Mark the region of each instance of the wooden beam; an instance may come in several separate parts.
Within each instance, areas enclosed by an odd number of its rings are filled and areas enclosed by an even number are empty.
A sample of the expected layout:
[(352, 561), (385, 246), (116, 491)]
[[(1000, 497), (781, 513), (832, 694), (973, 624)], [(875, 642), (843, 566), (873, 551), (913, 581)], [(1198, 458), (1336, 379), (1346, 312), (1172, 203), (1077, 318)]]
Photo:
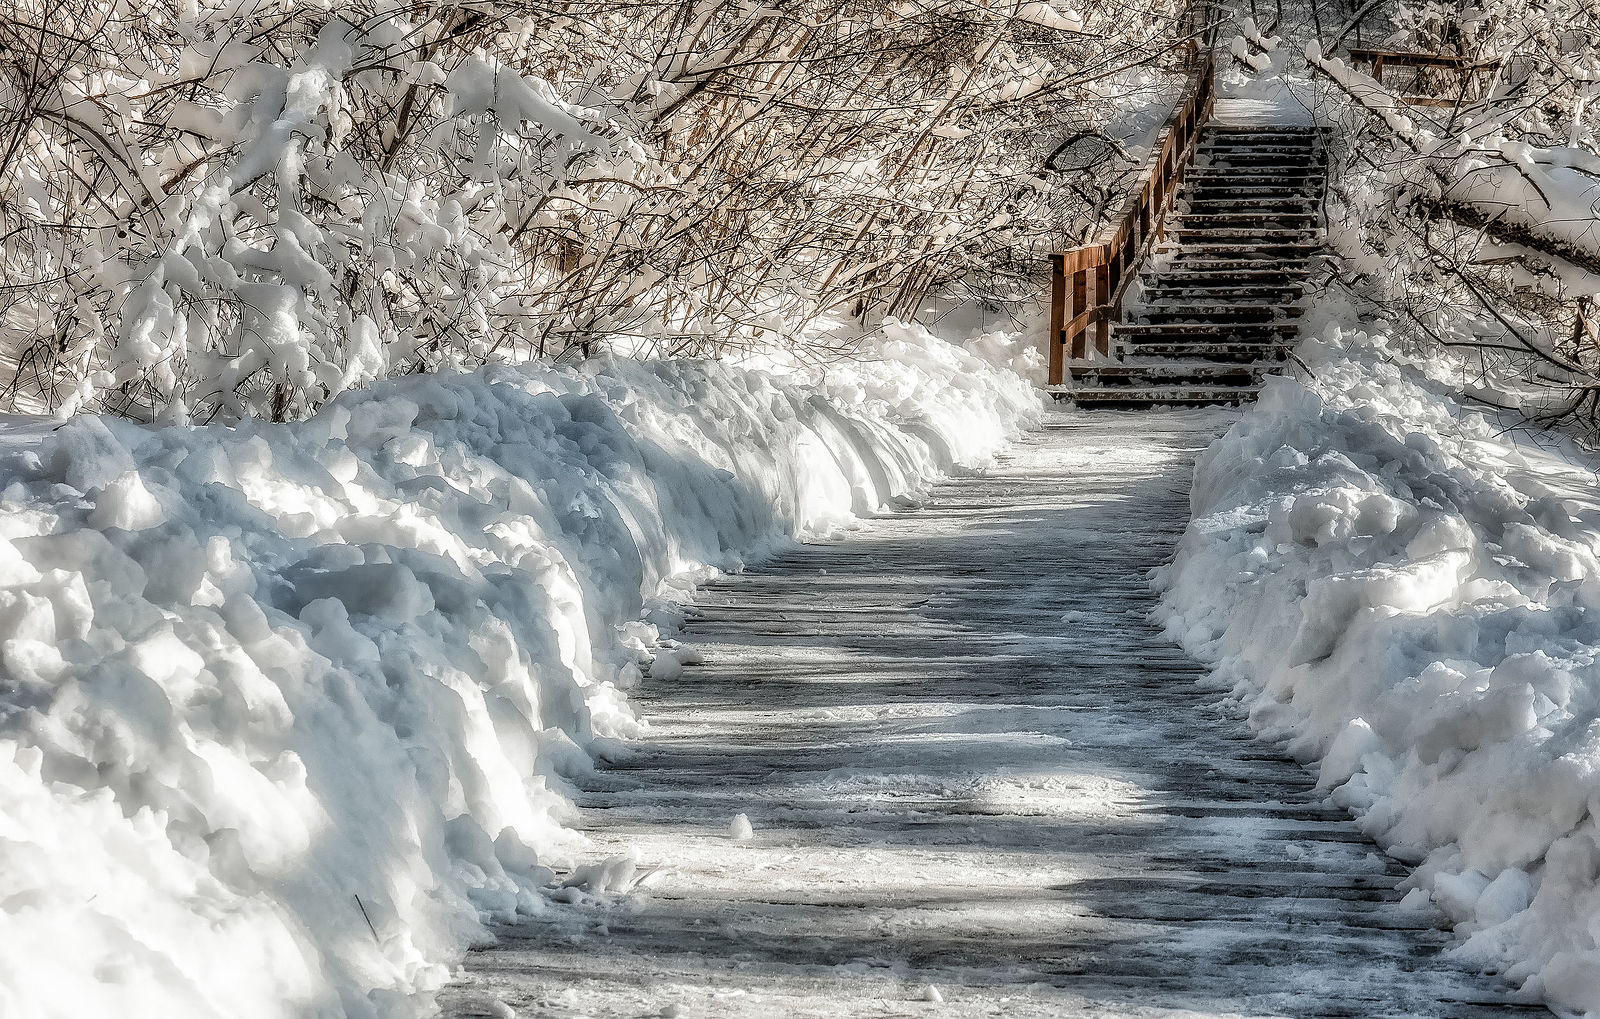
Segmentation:
[(1063, 385), (1066, 376), (1064, 334), (1066, 294), (1063, 254), (1051, 254), (1052, 275), (1050, 316), (1050, 325), (1046, 342), (1049, 385)]

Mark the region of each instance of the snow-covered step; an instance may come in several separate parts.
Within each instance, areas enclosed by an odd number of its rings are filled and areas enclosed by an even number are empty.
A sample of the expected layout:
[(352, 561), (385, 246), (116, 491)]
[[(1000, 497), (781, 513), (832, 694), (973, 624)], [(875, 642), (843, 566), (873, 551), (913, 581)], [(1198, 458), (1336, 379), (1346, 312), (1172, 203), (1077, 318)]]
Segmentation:
[(1175, 221), (1180, 229), (1194, 229), (1215, 226), (1256, 225), (1260, 224), (1279, 225), (1283, 228), (1292, 228), (1302, 233), (1308, 230), (1313, 230), (1320, 214), (1313, 208), (1266, 210), (1256, 208), (1228, 210), (1224, 207), (1198, 209), (1191, 207), (1177, 213)]
[(1147, 407), (1228, 405), (1249, 402), (1259, 393), (1259, 387), (1254, 385), (1235, 385), (1172, 384), (1166, 385), (1092, 386), (1051, 387), (1052, 393), (1080, 407)]
[(1219, 156), (1241, 155), (1256, 156), (1275, 156), (1297, 159), (1315, 159), (1306, 153), (1303, 142), (1261, 139), (1252, 141), (1237, 140), (1205, 142), (1196, 148), (1196, 156), (1203, 159)]
[(1150, 278), (1179, 278), (1190, 275), (1214, 276), (1237, 273), (1244, 279), (1247, 275), (1257, 279), (1279, 274), (1305, 280), (1309, 274), (1309, 265), (1305, 259), (1286, 261), (1276, 254), (1236, 246), (1230, 250), (1203, 252), (1178, 249), (1166, 268)]
[(1295, 240), (1269, 239), (1247, 244), (1240, 236), (1218, 236), (1194, 233), (1181, 235), (1177, 238), (1184, 252), (1213, 259), (1254, 259), (1262, 261), (1292, 260), (1303, 261), (1322, 247), (1321, 241), (1310, 237)]
[(1231, 153), (1214, 155), (1197, 160), (1193, 172), (1207, 177), (1221, 171), (1238, 172), (1248, 177), (1282, 177), (1297, 176), (1319, 171), (1322, 167), (1322, 163), (1312, 160), (1262, 154)]
[(1235, 182), (1194, 180), (1186, 187), (1185, 194), (1189, 200), (1208, 202), (1222, 201), (1247, 203), (1257, 201), (1305, 200), (1307, 190), (1305, 181), (1261, 183), (1248, 187), (1242, 186)]
[(1170, 231), (1178, 234), (1178, 243), (1188, 248), (1191, 239), (1198, 239), (1204, 242), (1216, 242), (1224, 240), (1236, 240), (1241, 244), (1258, 240), (1270, 244), (1316, 244), (1318, 231), (1313, 224), (1257, 227), (1217, 223), (1192, 224), (1184, 219), (1178, 219)]
[(1221, 274), (1169, 273), (1145, 281), (1145, 293), (1150, 299), (1182, 293), (1216, 295), (1224, 299), (1234, 297), (1254, 300), (1260, 298), (1282, 299), (1286, 295), (1298, 295), (1303, 291), (1306, 277), (1285, 273), (1249, 273), (1242, 271), (1237, 274)]
[(1297, 189), (1281, 196), (1249, 198), (1233, 193), (1219, 193), (1191, 197), (1180, 203), (1179, 211), (1188, 213), (1209, 212), (1260, 212), (1271, 213), (1281, 211), (1316, 211), (1316, 200), (1305, 196)]
[(1200, 166), (1223, 164), (1253, 164), (1262, 163), (1274, 165), (1293, 166), (1320, 165), (1325, 161), (1320, 153), (1303, 149), (1296, 151), (1287, 146), (1271, 149), (1242, 146), (1230, 146), (1224, 147), (1202, 145), (1196, 152), (1195, 165)]
[(1303, 290), (1298, 284), (1288, 283), (1271, 286), (1184, 285), (1165, 280), (1161, 282), (1146, 285), (1143, 305), (1148, 308), (1165, 309), (1199, 306), (1262, 307), (1272, 308), (1294, 303), (1304, 296)]
[(1263, 178), (1243, 181), (1226, 176), (1212, 177), (1191, 175), (1183, 193), (1185, 198), (1192, 197), (1201, 199), (1236, 200), (1303, 198), (1324, 178), (1321, 171), (1303, 176)]
[(1321, 211), (1318, 206), (1297, 196), (1289, 198), (1246, 200), (1235, 196), (1200, 198), (1184, 203), (1174, 211), (1173, 216), (1186, 220), (1197, 218), (1225, 217), (1238, 221), (1267, 221), (1288, 217), (1295, 218), (1310, 217), (1315, 221)]
[(1226, 283), (1238, 282), (1244, 285), (1266, 284), (1281, 281), (1291, 281), (1298, 285), (1309, 276), (1309, 268), (1304, 265), (1281, 265), (1268, 262), (1204, 260), (1178, 257), (1173, 259), (1165, 269), (1150, 277), (1152, 282), (1169, 281), (1175, 283)]
[(1208, 321), (1188, 323), (1152, 323), (1134, 322), (1118, 325), (1117, 334), (1135, 343), (1145, 340), (1161, 339), (1171, 341), (1181, 339), (1201, 342), (1236, 339), (1251, 339), (1260, 340), (1286, 338), (1298, 331), (1298, 323), (1289, 320), (1273, 321), (1235, 322), (1213, 319)]
[(1288, 347), (1281, 342), (1215, 341), (1172, 339), (1146, 339), (1129, 344), (1130, 353), (1140, 356), (1157, 356), (1178, 358), (1203, 357), (1213, 361), (1243, 363), (1280, 361), (1287, 356)]
[(1191, 324), (1254, 325), (1264, 323), (1288, 323), (1299, 316), (1300, 312), (1294, 305), (1285, 303), (1229, 302), (1225, 304), (1220, 302), (1174, 301), (1170, 302), (1148, 302), (1135, 313), (1139, 316), (1133, 324), (1167, 325), (1172, 324)]
[[(1318, 129), (1311, 124), (1286, 124), (1282, 123), (1240, 124), (1219, 121), (1206, 125), (1207, 136), (1213, 138), (1269, 137), (1277, 139), (1314, 136)], [(1220, 100), (1218, 105), (1219, 115), (1223, 106), (1236, 100)]]
[(1306, 181), (1321, 177), (1325, 171), (1321, 166), (1288, 167), (1278, 168), (1243, 168), (1235, 166), (1201, 164), (1191, 169), (1185, 177), (1201, 186), (1219, 184), (1243, 190), (1260, 187), (1302, 184)]
[(1227, 381), (1240, 384), (1254, 384), (1263, 370), (1250, 365), (1224, 364), (1196, 358), (1163, 358), (1159, 359), (1113, 361), (1101, 360), (1069, 361), (1068, 366), (1075, 380), (1091, 379), (1103, 384), (1109, 381), (1136, 381), (1148, 382), (1179, 379), (1186, 381), (1205, 379), (1214, 382)]

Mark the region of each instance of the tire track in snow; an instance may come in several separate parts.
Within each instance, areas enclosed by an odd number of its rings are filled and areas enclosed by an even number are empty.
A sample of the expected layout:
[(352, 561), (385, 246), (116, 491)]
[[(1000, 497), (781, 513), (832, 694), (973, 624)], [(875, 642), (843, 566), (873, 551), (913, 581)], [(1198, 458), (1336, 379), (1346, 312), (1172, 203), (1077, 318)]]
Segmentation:
[[(500, 943), (475, 951), (441, 1002), (447, 1015), (651, 1016), (1418, 1016), (1462, 1018), (1549, 1014), (1515, 1001), (1497, 980), (1456, 968), (1436, 914), (1401, 908), (1403, 868), (1378, 854), (1343, 813), (1320, 805), (1308, 773), (1246, 731), (1197, 681), (1205, 675), (1150, 624), (1147, 571), (1165, 561), (1185, 523), (1192, 457), (1231, 418), (1223, 411), (1059, 416), (985, 475), (946, 482), (924, 508), (875, 521), (838, 544), (804, 546), (702, 590), (684, 634), (705, 658), (672, 681), (650, 681), (638, 699), (652, 730), (609, 765), (579, 779), (581, 820), (599, 855), (636, 851), (644, 879), (627, 894), (586, 895), (498, 934)], [(736, 814), (753, 822), (748, 840), (729, 833)]]

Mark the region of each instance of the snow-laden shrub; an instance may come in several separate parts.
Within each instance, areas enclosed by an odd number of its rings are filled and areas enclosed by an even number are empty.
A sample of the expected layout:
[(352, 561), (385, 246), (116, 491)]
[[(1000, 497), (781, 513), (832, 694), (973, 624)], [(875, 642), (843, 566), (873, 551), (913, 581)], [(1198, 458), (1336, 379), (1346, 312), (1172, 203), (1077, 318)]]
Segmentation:
[(652, 4), (499, 2), (487, 5), (208, 0), (20, 0), (0, 20), (0, 348), (17, 365), (0, 378), (13, 408), (69, 412), (83, 407), (148, 420), (297, 419), (337, 393), (398, 373), (591, 354), (602, 344), (688, 357), (797, 341), (822, 311), (910, 317), (928, 291), (962, 283), (986, 300), (1033, 300), (1040, 256), (1136, 164), (1107, 156), (1064, 176), (1041, 165), (1063, 133), (1086, 134), (1163, 99), (1161, 59), (1178, 28), (1177, 0), (1142, 0), (1146, 18), (1098, 3), (1078, 13), (1035, 2), (807, 0), (779, 8), (726, 0)]
[[(1331, 266), (1335, 299), (1362, 301), (1410, 351), (1454, 349), (1439, 362), (1466, 366), (1458, 381), (1485, 383), (1482, 394), (1547, 422), (1570, 416), (1600, 428), (1594, 402), (1600, 390), (1600, 142), (1600, 109), (1593, 101), (1600, 74), (1600, 9), (1581, 0), (1536, 4), (1496, 0), (1488, 3), (1403, 3), (1379, 6), (1386, 30), (1364, 40), (1368, 46), (1459, 58), (1468, 69), (1413, 69), (1390, 62), (1381, 84), (1328, 37), (1299, 40), (1319, 83), (1318, 114), (1334, 128), (1328, 136), (1334, 160), (1327, 207), (1330, 243), (1342, 258)], [(1430, 106), (1406, 101), (1417, 95), (1434, 101)]]

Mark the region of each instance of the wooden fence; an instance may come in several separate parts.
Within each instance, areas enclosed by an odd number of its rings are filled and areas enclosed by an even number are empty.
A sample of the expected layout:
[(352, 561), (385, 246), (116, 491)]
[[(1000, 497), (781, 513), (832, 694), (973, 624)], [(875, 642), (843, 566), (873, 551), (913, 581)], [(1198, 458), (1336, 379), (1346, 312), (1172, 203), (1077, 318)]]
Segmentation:
[(1188, 167), (1201, 127), (1209, 117), (1215, 98), (1215, 54), (1208, 45), (1182, 99), (1164, 127), (1162, 141), (1142, 179), (1142, 183), (1108, 240), (1052, 254), (1052, 288), (1048, 348), (1049, 384), (1064, 384), (1070, 360), (1089, 356), (1090, 343), (1100, 354), (1110, 354), (1110, 327), (1118, 315), (1122, 298), (1154, 242), (1162, 235), (1164, 219)]
[(1386, 68), (1405, 67), (1419, 73), (1425, 71), (1446, 72), (1459, 83), (1459, 95), (1451, 97), (1416, 93), (1404, 94), (1398, 97), (1410, 105), (1454, 106), (1468, 97), (1471, 88), (1481, 74), (1491, 77), (1500, 69), (1501, 61), (1494, 59), (1481, 61), (1456, 55), (1390, 51), (1358, 48), (1348, 50), (1353, 66), (1370, 65), (1372, 78), (1382, 84)]

